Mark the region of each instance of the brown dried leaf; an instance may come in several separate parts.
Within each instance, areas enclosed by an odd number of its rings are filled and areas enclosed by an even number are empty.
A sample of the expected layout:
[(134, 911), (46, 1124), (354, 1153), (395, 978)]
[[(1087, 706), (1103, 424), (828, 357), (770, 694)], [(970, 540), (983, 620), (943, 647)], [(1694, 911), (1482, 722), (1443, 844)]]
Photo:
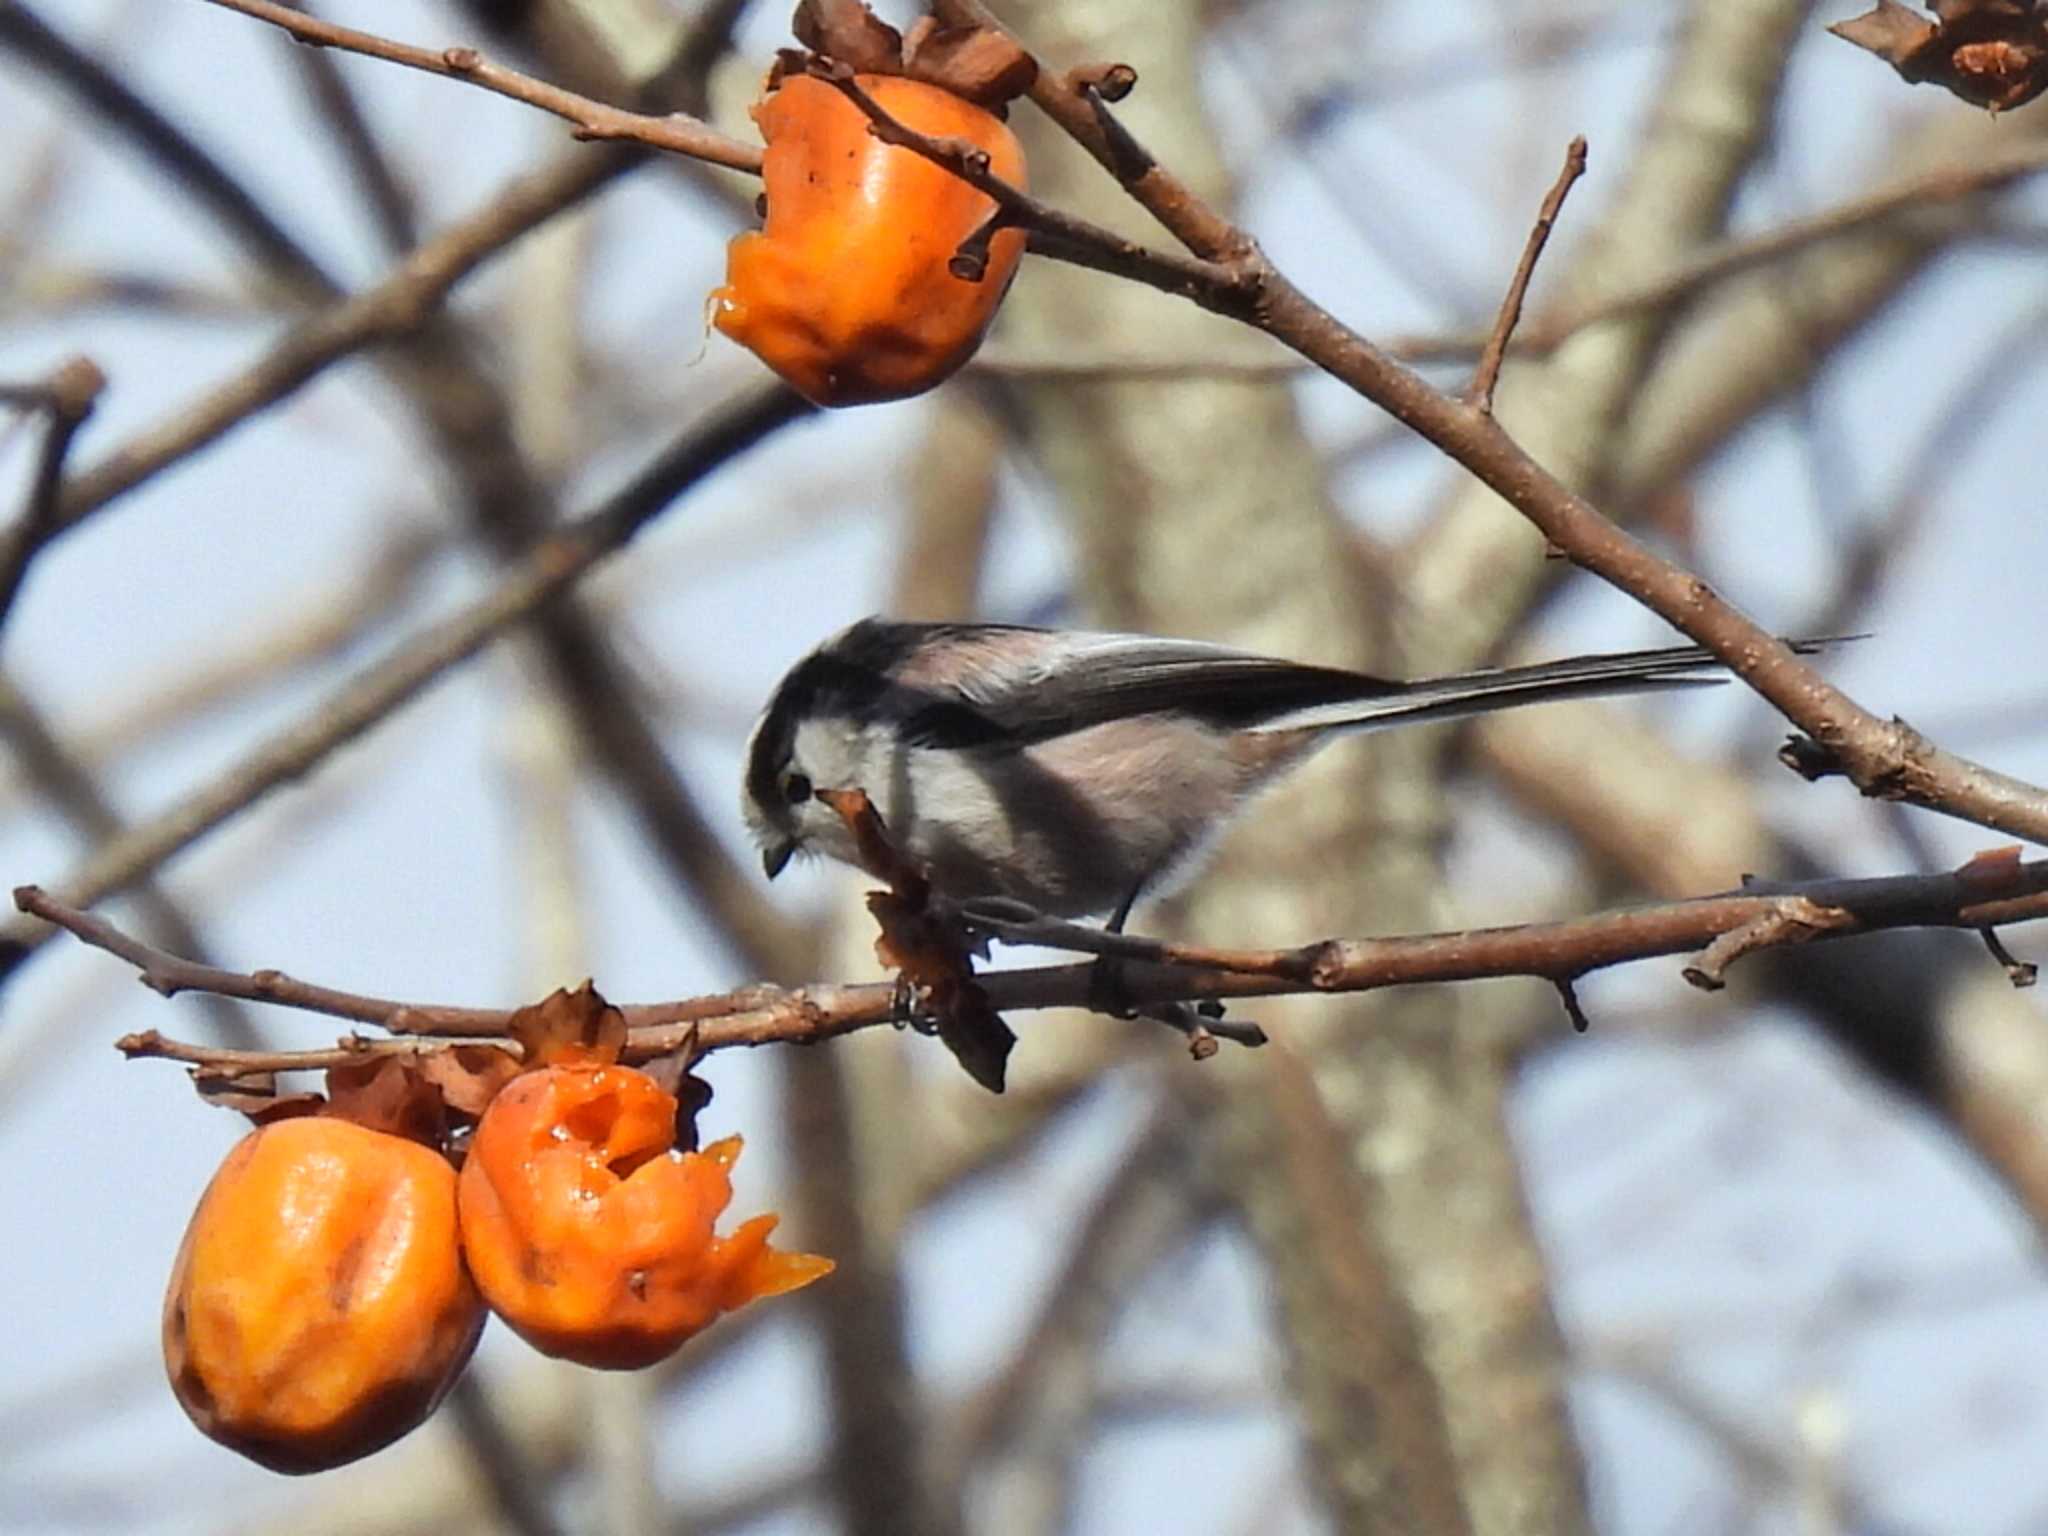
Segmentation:
[(2035, 8), (2026, 0), (1926, 0), (1927, 5), (1944, 27), (1952, 27), (1978, 21), (1996, 23), (2025, 19)]
[(937, 26), (928, 17), (913, 27), (903, 46), (903, 72), (911, 77), (945, 89), (998, 113), (1006, 103), (1027, 92), (1037, 78), (1038, 62), (1008, 35), (985, 28), (952, 28)]
[(923, 908), (929, 901), (929, 884), (922, 870), (898, 851), (890, 841), (880, 817), (865, 792), (859, 789), (823, 789), (816, 791), (816, 797), (838, 814), (854, 837), (861, 868), (889, 885), (891, 891), (916, 908)]
[(420, 1072), (438, 1088), (449, 1110), (466, 1117), (479, 1118), (500, 1089), (525, 1068), (521, 1060), (508, 1051), (492, 1046), (462, 1045), (421, 1054), (418, 1061)]
[(583, 1063), (608, 1064), (617, 1060), (628, 1032), (624, 1016), (600, 995), (588, 980), (573, 993), (560, 988), (538, 1003), (515, 1011), (508, 1022), (506, 1032), (523, 1046), (525, 1067)]
[[(920, 17), (906, 36), (878, 18), (862, 0), (800, 0), (792, 22), (793, 35), (811, 51), (866, 74), (907, 76), (949, 91), (999, 114), (1006, 103), (1029, 90), (1037, 76), (1037, 62), (1004, 32), (976, 27), (945, 27), (929, 16)], [(767, 84), (772, 91), (786, 75), (801, 71), (807, 62), (802, 55), (787, 49), (779, 54)]]
[(265, 1073), (231, 1076), (200, 1069), (191, 1073), (194, 1089), (207, 1104), (242, 1114), (259, 1126), (279, 1120), (320, 1112), (327, 1103), (321, 1094), (308, 1092), (279, 1095), (275, 1073)]
[(929, 882), (924, 873), (891, 845), (880, 818), (864, 792), (856, 790), (818, 790), (817, 795), (843, 819), (853, 836), (863, 869), (888, 883), (890, 890), (870, 893), (866, 901), (881, 930), (875, 948), (878, 959), (901, 975), (934, 1014), (939, 1037), (975, 1081), (992, 1092), (1003, 1092), (1007, 1058), (1017, 1038), (988, 1002), (974, 975), (965, 936), (932, 906)]
[(1909, 82), (1938, 84), (1964, 100), (1997, 112), (2021, 105), (2048, 88), (2048, 12), (2025, 0), (1930, 0), (1933, 22), (1895, 0), (1879, 0), (1877, 9), (1828, 30), (1888, 61)]
[(641, 1064), (640, 1069), (677, 1100), (675, 1145), (683, 1151), (697, 1151), (701, 1145), (696, 1120), (713, 1099), (713, 1088), (709, 1082), (688, 1070), (698, 1057), (694, 1030), (686, 1043), (676, 1050)]
[(1937, 25), (1896, 0), (1879, 0), (1877, 8), (1861, 16), (1830, 25), (1829, 32), (1901, 67), (1917, 56), (1937, 35)]
[(323, 1112), (380, 1131), (440, 1147), (448, 1130), (442, 1090), (430, 1080), (415, 1058), (372, 1054), (361, 1062), (329, 1068), (326, 1075), (329, 1102)]
[(902, 73), (903, 37), (894, 27), (880, 20), (861, 0), (800, 0), (791, 24), (793, 33), (807, 48), (853, 67), (862, 73)]
[(1981, 850), (1973, 855), (1956, 872), (1957, 878), (1974, 900), (1985, 900), (2015, 889), (2022, 866), (2023, 849), (2015, 844)]

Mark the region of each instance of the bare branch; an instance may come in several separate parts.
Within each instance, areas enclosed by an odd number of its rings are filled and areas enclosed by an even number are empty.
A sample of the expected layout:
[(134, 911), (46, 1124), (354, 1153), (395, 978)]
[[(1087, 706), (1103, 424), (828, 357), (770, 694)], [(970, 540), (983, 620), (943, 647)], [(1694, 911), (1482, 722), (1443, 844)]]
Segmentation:
[[(1980, 199), (2048, 169), (2048, 142), (2036, 142), (1975, 154), (1756, 235), (1731, 238), (1708, 245), (1661, 273), (1587, 303), (1535, 318), (1517, 330), (1509, 350), (1516, 355), (1547, 355), (1588, 327), (1691, 302), (1722, 282), (1834, 240), (1861, 234), (1875, 226), (1907, 220), (1943, 205)], [(1452, 361), (1479, 353), (1487, 338), (1476, 331), (1464, 335), (1404, 337), (1388, 343), (1388, 351), (1411, 363)]]
[(1482, 413), (1491, 416), (1494, 391), (1507, 348), (1519, 322), (1529, 282), (1572, 185), (1586, 172), (1587, 146), (1584, 136), (1575, 136), (1568, 147), (1564, 166), (1542, 204), (1503, 302), (1493, 329), (1482, 352), (1467, 396)]
[[(1525, 976), (1561, 983), (1628, 961), (1703, 950), (1687, 974), (1697, 985), (1714, 986), (1734, 959), (1757, 950), (1909, 927), (1985, 928), (2048, 917), (2048, 863), (1992, 854), (1942, 874), (1753, 885), (1749, 890), (1550, 922), (1389, 938), (1334, 939), (1273, 951), (1216, 949), (1122, 935), (1105, 947), (1122, 958), (1121, 991), (1138, 1006), (1301, 993), (1345, 993), (1424, 983)], [(900, 987), (890, 982), (852, 985), (818, 984), (794, 991), (762, 986), (668, 1003), (625, 1005), (632, 1059), (650, 1059), (692, 1042), (702, 1053), (742, 1045), (816, 1042), (883, 1023), (918, 1022)], [(14, 892), (17, 907), (129, 962), (161, 993), (195, 990), (300, 1008), (408, 1034), (488, 1037), (503, 1033), (514, 1011), (401, 1002), (341, 992), (267, 970), (244, 974), (196, 965), (141, 944), (105, 920), (30, 885)], [(1004, 1011), (1089, 1006), (1099, 983), (1090, 964), (985, 973), (978, 980), (993, 1006)], [(317, 1053), (296, 1065), (326, 1065), (329, 1053)], [(1062, 942), (1050, 931), (1032, 942)], [(149, 1054), (166, 1054), (159, 1036)]]
[(300, 74), (340, 146), (350, 172), (361, 193), (387, 251), (396, 256), (419, 243), (419, 218), (416, 200), (381, 147), (350, 86), (327, 48), (309, 47), (293, 50)]
[(5, 394), (19, 403), (30, 400), (48, 416), (26, 506), (0, 548), (0, 626), (4, 623), (21, 589), (30, 562), (58, 529), (63, 468), (74, 435), (90, 415), (107, 380), (99, 368), (88, 359), (77, 356), (59, 367), (46, 382), (30, 391), (8, 390)]
[(686, 113), (651, 116), (614, 107), (491, 62), (473, 47), (451, 47), (437, 51), (404, 44), (319, 19), (268, 0), (210, 0), (215, 4), (279, 27), (303, 43), (345, 50), (468, 83), (538, 108), (571, 122), (579, 139), (627, 141), (747, 172), (759, 173), (761, 148), (729, 137)]
[(359, 1064), (374, 1057), (422, 1055), (459, 1045), (486, 1046), (519, 1055), (519, 1045), (502, 1037), (377, 1039), (351, 1035), (329, 1049), (277, 1051), (194, 1046), (165, 1036), (153, 1029), (123, 1035), (114, 1042), (116, 1049), (130, 1059), (165, 1059), (184, 1063), (223, 1077), (234, 1078), (296, 1070), (315, 1070)]

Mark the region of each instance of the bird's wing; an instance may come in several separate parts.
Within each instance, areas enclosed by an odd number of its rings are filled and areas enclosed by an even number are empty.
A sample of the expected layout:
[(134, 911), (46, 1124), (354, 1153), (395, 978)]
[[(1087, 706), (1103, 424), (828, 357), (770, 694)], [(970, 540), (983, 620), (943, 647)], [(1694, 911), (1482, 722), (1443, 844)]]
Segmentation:
[(950, 626), (942, 645), (924, 648), (929, 664), (904, 668), (898, 682), (929, 691), (932, 707), (917, 723), (933, 745), (972, 731), (971, 715), (994, 733), (1026, 741), (1047, 739), (1113, 720), (1163, 713), (1189, 716), (1226, 728), (1251, 728), (1300, 710), (1400, 695), (1403, 686), (1359, 674), (1263, 657), (1201, 642), (1121, 634), (1023, 630), (998, 626)]

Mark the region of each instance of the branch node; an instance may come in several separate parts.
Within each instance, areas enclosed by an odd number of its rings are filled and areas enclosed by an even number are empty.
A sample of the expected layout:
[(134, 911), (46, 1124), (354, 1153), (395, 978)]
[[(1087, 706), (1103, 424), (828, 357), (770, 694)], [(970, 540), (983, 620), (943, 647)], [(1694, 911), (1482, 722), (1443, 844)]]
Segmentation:
[(1700, 990), (1719, 991), (1726, 987), (1726, 971), (1735, 961), (1756, 950), (1801, 943), (1831, 931), (1856, 926), (1856, 917), (1841, 908), (1823, 906), (1806, 896), (1792, 895), (1779, 898), (1754, 918), (1721, 934), (1682, 970), (1686, 981)]
[(984, 279), (991, 255), (991, 242), (996, 233), (1011, 226), (1013, 222), (1007, 210), (998, 207), (978, 228), (963, 239), (948, 262), (948, 273), (964, 282), (978, 283)]
[[(1154, 169), (1157, 162), (1149, 152), (1109, 109), (1109, 103), (1117, 98), (1103, 89), (1101, 83), (1084, 81), (1077, 85), (1078, 93), (1091, 110), (1119, 181), (1127, 185), (1140, 179)], [(1135, 84), (1136, 76), (1133, 70), (1130, 83)]]
[(1304, 950), (1306, 979), (1319, 990), (1330, 990), (1342, 982), (1347, 963), (1344, 944), (1337, 940), (1325, 940)]
[(153, 992), (166, 999), (175, 998), (186, 986), (172, 971), (146, 965), (137, 972), (136, 980)]
[(1552, 977), (1552, 982), (1575, 1032), (1582, 1034), (1589, 1032), (1590, 1021), (1576, 992), (1573, 977)]
[(1262, 1028), (1252, 1021), (1227, 1019), (1220, 1001), (1209, 999), (1192, 1005), (1173, 1001), (1145, 1005), (1137, 1009), (1134, 1016), (1150, 1019), (1174, 1029), (1185, 1036), (1191, 1058), (1198, 1062), (1210, 1059), (1219, 1052), (1221, 1041), (1226, 1040), (1248, 1048), (1263, 1047), (1269, 1040)]
[(93, 360), (83, 356), (76, 356), (63, 363), (50, 377), (47, 385), (50, 410), (56, 417), (76, 423), (81, 422), (90, 413), (107, 384), (106, 374)]
[(1077, 66), (1066, 73), (1065, 82), (1069, 89), (1079, 93), (1093, 93), (1106, 102), (1115, 103), (1125, 99), (1138, 83), (1138, 72), (1130, 65), (1123, 63), (1100, 63)]
[(1846, 775), (1847, 769), (1837, 752), (1804, 733), (1794, 732), (1789, 735), (1777, 754), (1779, 762), (1810, 782), (1833, 776)]
[(465, 46), (452, 46), (442, 50), (442, 60), (449, 70), (459, 75), (470, 75), (482, 67), (483, 57), (476, 48)]

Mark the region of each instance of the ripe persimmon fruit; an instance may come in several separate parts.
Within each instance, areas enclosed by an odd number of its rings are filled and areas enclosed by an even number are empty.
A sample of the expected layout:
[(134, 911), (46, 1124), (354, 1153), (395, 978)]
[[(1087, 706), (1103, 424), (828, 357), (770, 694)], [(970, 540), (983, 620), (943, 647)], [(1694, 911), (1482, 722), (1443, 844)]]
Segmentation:
[[(714, 323), (818, 405), (842, 406), (903, 398), (932, 388), (970, 358), (997, 311), (1025, 248), (1024, 235), (1013, 228), (994, 233), (980, 280), (963, 279), (948, 267), (963, 242), (982, 228), (995, 210), (993, 199), (908, 149), (886, 145), (869, 132), (869, 118), (834, 86), (804, 74), (788, 75), (752, 112), (765, 138), (765, 228), (740, 234), (729, 245), (727, 283), (711, 295)], [(930, 136), (966, 139), (987, 153), (992, 174), (1021, 189), (1027, 173), (1022, 149), (1005, 123), (990, 112), (942, 88), (897, 76), (861, 74), (855, 80), (892, 118)]]
[(729, 1170), (741, 1151), (740, 1137), (728, 1137), (700, 1153), (675, 1151), (677, 1101), (646, 1072), (600, 1061), (545, 1066), (516, 1076), (492, 1101), (473, 1135), (459, 1182), (462, 1237), (471, 1271), (489, 1306), (535, 1347), (548, 1354), (601, 1368), (634, 1369), (661, 1359), (724, 1312), (810, 1283), (833, 1269), (829, 1259), (769, 1248), (775, 1215), (757, 1215), (723, 1238), (713, 1228), (731, 1198)]
[(299, 1474), (338, 1466), (386, 1446), (426, 1420), (475, 1349), (487, 1313), (461, 1259), (454, 1169), (442, 1155), (417, 1142), (328, 1116), (275, 1121), (251, 1133), (231, 1150), (198, 1203), (176, 1258), (164, 1303), (163, 1348), (171, 1384), (181, 1405), (203, 1433), (274, 1470)]

